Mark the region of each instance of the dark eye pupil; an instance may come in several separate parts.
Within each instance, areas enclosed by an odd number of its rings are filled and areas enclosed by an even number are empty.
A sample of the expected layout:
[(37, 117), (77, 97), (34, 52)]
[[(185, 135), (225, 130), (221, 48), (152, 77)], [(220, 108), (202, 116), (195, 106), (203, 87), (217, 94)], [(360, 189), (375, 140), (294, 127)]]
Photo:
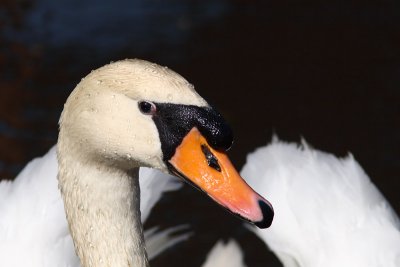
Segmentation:
[(139, 107), (142, 113), (149, 114), (151, 114), (153, 110), (153, 105), (151, 103), (144, 101), (143, 101), (139, 103)]

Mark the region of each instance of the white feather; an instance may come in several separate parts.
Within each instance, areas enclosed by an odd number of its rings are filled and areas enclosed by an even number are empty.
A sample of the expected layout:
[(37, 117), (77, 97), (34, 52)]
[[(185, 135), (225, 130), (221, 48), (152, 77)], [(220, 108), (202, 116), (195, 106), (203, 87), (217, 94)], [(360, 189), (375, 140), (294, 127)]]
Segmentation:
[(156, 226), (144, 232), (144, 236), (146, 241), (146, 245), (148, 256), (150, 260), (156, 257), (165, 250), (173, 246), (178, 243), (188, 239), (192, 234), (191, 232), (186, 232), (178, 234), (183, 231), (188, 230), (188, 225), (179, 225), (174, 227), (166, 229), (162, 231), (157, 231), (158, 229)]
[[(33, 267), (64, 267), (74, 267), (79, 266), (79, 260), (75, 253), (65, 216), (63, 203), (58, 189), (57, 172), (56, 148), (54, 146), (47, 154), (30, 162), (17, 177), (14, 181), (0, 181), (0, 252), (1, 266), (14, 267), (28, 266)], [(146, 220), (152, 208), (164, 192), (177, 189), (181, 186), (173, 177), (162, 173), (156, 170), (147, 168), (140, 168), (141, 204), (142, 222)], [(152, 242), (152, 249), (159, 253), (169, 245), (183, 239), (170, 238), (171, 231), (167, 231), (164, 235), (160, 233), (158, 237), (163, 236), (162, 242)]]
[(238, 244), (233, 240), (229, 240), (226, 244), (222, 241), (218, 241), (214, 246), (207, 256), (206, 260), (202, 267), (245, 267), (243, 259), (243, 255), (241, 250)]
[(360, 166), (351, 155), (341, 160), (332, 155), (315, 150), (305, 145), (301, 146), (275, 141), (271, 144), (258, 149), (249, 156), (241, 174), (247, 179), (248, 183), (260, 193), (272, 201), (275, 211), (275, 217), (271, 228), (263, 230), (256, 229), (255, 232), (260, 236), (287, 267), (347, 266), (374, 267), (382, 266), (389, 267), (400, 266), (400, 240), (399, 219), (383, 196), (373, 184)]

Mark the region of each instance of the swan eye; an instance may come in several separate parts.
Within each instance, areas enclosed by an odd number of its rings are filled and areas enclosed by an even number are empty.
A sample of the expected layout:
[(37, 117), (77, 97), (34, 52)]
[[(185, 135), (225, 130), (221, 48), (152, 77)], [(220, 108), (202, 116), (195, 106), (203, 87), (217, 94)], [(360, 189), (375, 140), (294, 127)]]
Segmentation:
[(151, 115), (155, 113), (156, 111), (156, 107), (153, 103), (145, 101), (140, 101), (138, 105), (140, 110), (143, 114)]

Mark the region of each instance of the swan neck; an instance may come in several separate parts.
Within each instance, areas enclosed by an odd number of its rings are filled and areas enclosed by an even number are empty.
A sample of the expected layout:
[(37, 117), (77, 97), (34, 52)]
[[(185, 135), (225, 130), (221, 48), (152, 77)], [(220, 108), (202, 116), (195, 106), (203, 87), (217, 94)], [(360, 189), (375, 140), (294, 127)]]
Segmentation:
[(145, 247), (142, 226), (140, 216), (140, 194), (138, 174), (138, 167), (128, 172), (98, 164), (83, 164), (77, 160), (63, 158), (59, 156), (59, 186), (63, 199), (70, 231), (73, 239), (76, 252), (80, 259), (83, 267), (101, 267), (106, 266), (121, 267), (125, 266), (148, 267), (148, 262)]

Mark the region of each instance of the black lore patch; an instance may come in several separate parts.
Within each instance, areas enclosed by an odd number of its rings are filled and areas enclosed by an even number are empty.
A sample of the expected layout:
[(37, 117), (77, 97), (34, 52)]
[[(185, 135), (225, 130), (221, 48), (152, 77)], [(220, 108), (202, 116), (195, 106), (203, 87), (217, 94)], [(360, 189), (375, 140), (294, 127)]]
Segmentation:
[(186, 105), (166, 103), (155, 103), (157, 111), (152, 116), (158, 130), (163, 154), (164, 161), (171, 159), (174, 154), (177, 147), (181, 144), (183, 139), (189, 132), (192, 128), (196, 127), (205, 138), (211, 147), (217, 150), (221, 150), (225, 151), (229, 149), (233, 142), (233, 135), (231, 129), (220, 114), (214, 109), (210, 107), (201, 107), (190, 105)]

